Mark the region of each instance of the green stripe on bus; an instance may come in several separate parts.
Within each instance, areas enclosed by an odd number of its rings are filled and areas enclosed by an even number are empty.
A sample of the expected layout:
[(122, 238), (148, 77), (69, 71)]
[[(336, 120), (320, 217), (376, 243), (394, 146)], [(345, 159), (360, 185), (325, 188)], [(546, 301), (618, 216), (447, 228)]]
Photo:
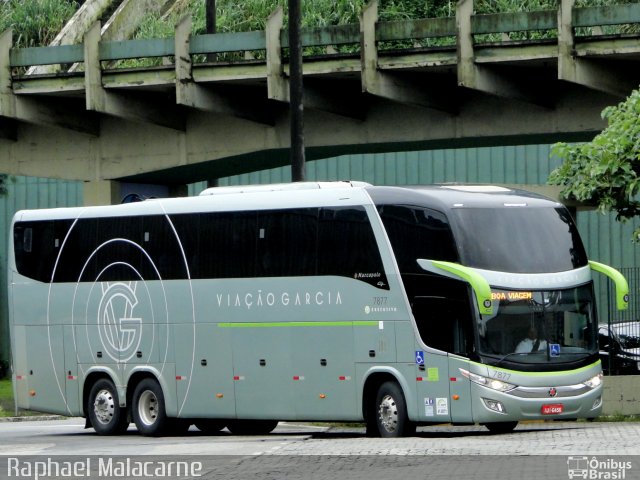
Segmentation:
[(518, 371), (506, 369), (495, 367), (488, 365), (475, 362), (469, 362), (481, 366), (486, 367), (492, 370), (514, 374), (535, 377), (556, 376), (579, 373), (583, 371), (586, 371), (601, 363), (601, 361), (599, 360), (594, 363), (587, 366), (583, 367), (573, 370), (564, 371), (546, 372), (528, 372)]
[(378, 326), (379, 322), (377, 321), (353, 321), (319, 322), (300, 321), (295, 322), (248, 322), (226, 323), (218, 323), (219, 328), (262, 328), (285, 327), (329, 327), (360, 326)]

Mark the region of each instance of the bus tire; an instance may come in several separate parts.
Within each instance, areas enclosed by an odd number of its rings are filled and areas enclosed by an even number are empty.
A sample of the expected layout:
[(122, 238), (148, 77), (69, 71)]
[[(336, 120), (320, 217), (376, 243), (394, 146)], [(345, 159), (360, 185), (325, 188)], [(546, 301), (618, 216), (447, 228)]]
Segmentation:
[(120, 406), (117, 389), (112, 381), (106, 378), (101, 378), (92, 385), (87, 401), (87, 414), (90, 424), (99, 435), (117, 435), (123, 433), (127, 430), (129, 423), (126, 409)]
[(161, 436), (170, 428), (170, 421), (166, 415), (164, 396), (161, 388), (159, 384), (155, 379), (149, 378), (144, 378), (134, 389), (132, 405), (132, 413), (133, 419), (138, 430), (143, 436)]
[(401, 389), (397, 382), (393, 381), (387, 381), (380, 386), (377, 393), (375, 407), (375, 422), (380, 436), (386, 438), (390, 438), (407, 436), (415, 434), (416, 425), (409, 420), (407, 410), (405, 398)]
[(270, 420), (231, 420), (227, 423), (227, 427), (230, 432), (235, 435), (265, 435), (271, 433), (277, 426), (279, 422)]
[(507, 422), (499, 422), (489, 423), (485, 424), (486, 428), (491, 432), (500, 434), (501, 433), (508, 433), (513, 431), (516, 427), (518, 423), (517, 421), (509, 421)]
[(214, 419), (199, 419), (193, 423), (199, 431), (200, 430), (202, 433), (212, 435), (217, 434), (226, 427), (225, 421)]

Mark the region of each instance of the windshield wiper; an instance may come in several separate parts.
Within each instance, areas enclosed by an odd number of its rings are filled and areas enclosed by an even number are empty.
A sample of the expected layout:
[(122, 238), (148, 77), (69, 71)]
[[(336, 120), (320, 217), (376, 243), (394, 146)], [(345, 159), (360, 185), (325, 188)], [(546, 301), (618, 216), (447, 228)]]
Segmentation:
[[(505, 360), (509, 357), (515, 355), (521, 356), (522, 355), (528, 355), (533, 352), (531, 352), (511, 352), (498, 359), (494, 366), (500, 366), (504, 360)], [(536, 352), (534, 352), (534, 353), (538, 353)]]
[[(499, 358), (492, 366), (499, 366), (507, 359), (512, 356), (533, 355), (538, 354), (536, 355), (546, 354), (547, 360), (551, 360), (548, 354), (548, 348), (546, 353), (545, 350), (541, 350), (533, 352), (511, 352)], [(562, 356), (568, 356), (583, 355), (588, 356), (590, 352), (562, 352)]]

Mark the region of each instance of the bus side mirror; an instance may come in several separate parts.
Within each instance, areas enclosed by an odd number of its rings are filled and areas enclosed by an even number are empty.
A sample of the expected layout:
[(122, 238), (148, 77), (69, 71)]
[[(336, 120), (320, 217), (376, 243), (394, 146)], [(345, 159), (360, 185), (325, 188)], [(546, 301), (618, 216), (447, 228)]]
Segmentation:
[(603, 274), (608, 277), (614, 282), (616, 293), (616, 304), (618, 310), (624, 310), (628, 309), (629, 297), (629, 287), (626, 279), (619, 271), (607, 265), (593, 261), (589, 261), (589, 267), (593, 270)]
[(423, 270), (457, 279), (462, 280), (470, 284), (474, 292), (479, 312), (483, 315), (492, 315), (493, 313), (491, 294), (491, 289), (486, 279), (478, 272), (475, 269), (451, 262), (421, 259), (417, 259), (417, 262)]

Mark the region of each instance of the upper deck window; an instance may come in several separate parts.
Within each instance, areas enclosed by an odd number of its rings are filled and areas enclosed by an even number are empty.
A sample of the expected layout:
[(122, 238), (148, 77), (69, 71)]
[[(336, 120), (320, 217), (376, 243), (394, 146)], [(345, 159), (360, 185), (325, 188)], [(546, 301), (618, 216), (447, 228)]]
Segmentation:
[(448, 222), (444, 214), (427, 208), (402, 205), (382, 205), (378, 207), (380, 215), (388, 235), (401, 273), (423, 273), (416, 260), (420, 258), (426, 259), (458, 262), (458, 255), (452, 233)]
[(566, 271), (588, 265), (585, 250), (574, 223), (568, 211), (564, 208), (531, 208), (514, 206), (502, 208), (459, 208), (450, 210), (451, 219), (457, 239), (458, 249), (463, 265), (482, 269), (515, 273), (545, 273)]
[(17, 222), (14, 227), (14, 243), (16, 266), (19, 273), (42, 282), (64, 282), (156, 280), (315, 276), (339, 276), (352, 278), (383, 289), (389, 288), (377, 243), (366, 209), (361, 206), (345, 207), (319, 207), (275, 210), (256, 210), (225, 212), (198, 212), (172, 215), (120, 216), (63, 220)]

